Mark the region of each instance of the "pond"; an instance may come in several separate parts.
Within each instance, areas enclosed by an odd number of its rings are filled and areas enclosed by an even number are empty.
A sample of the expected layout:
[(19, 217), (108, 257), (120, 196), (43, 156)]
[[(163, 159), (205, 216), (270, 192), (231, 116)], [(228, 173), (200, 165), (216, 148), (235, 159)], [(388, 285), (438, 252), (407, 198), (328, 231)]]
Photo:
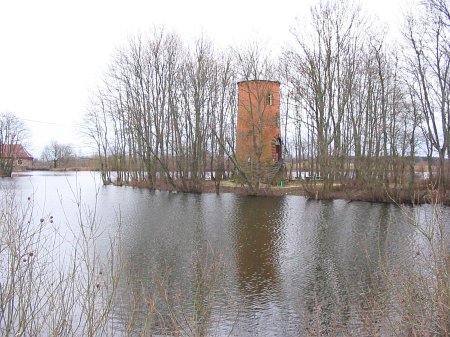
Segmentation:
[[(104, 250), (108, 248), (108, 233), (112, 233), (121, 222), (123, 267), (111, 318), (117, 335), (126, 329), (130, 311), (137, 311), (135, 330), (142, 329), (142, 318), (145, 314), (145, 303), (130, 304), (130, 292), (136, 298), (162, 298), (161, 287), (174, 295), (169, 301), (181, 316), (192, 318), (197, 309), (195, 302), (199, 295), (204, 307), (210, 308), (208, 335), (255, 336), (296, 336), (319, 330), (324, 334), (341, 326), (351, 327), (350, 331), (358, 331), (364, 314), (373, 309), (368, 303), (373, 299), (390, 292), (390, 283), (383, 278), (384, 268), (406, 267), (413, 264), (414, 258), (411, 248), (421, 244), (421, 240), (410, 219), (415, 211), (411, 208), (387, 204), (348, 202), (344, 200), (324, 201), (309, 200), (299, 196), (267, 197), (250, 197), (231, 194), (189, 194), (162, 192), (126, 187), (102, 186), (96, 173), (83, 172), (75, 173), (32, 172), (0, 180), (2, 190), (13, 189), (25, 200), (29, 196), (33, 197), (37, 216), (52, 216), (64, 238), (65, 226), (70, 225), (72, 233), (80, 213), (78, 204), (84, 205), (84, 209), (95, 210), (101, 229), (97, 246)], [(161, 316), (167, 315), (171, 308), (161, 306), (159, 310)], [(430, 212), (430, 206), (422, 206), (418, 208), (424, 215)], [(154, 331), (163, 330), (161, 323), (155, 323)], [(385, 310), (391, 310), (388, 303)]]

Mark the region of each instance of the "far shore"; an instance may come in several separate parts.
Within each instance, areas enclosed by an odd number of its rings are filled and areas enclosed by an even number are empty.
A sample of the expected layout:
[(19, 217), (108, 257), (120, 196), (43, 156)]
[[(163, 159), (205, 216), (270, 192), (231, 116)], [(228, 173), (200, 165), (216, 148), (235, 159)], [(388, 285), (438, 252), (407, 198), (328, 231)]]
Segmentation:
[[(357, 201), (381, 203), (406, 204), (410, 205), (415, 204), (424, 204), (436, 201), (437, 191), (431, 190), (424, 188), (415, 190), (412, 198), (407, 190), (398, 190), (382, 191), (371, 189), (344, 188), (340, 187), (334, 190), (323, 193), (321, 183), (304, 183), (300, 181), (295, 180), (291, 181), (284, 181), (282, 185), (275, 185), (269, 186), (262, 184), (254, 196), (283, 196), (287, 195), (300, 196), (316, 200), (332, 200), (341, 199), (350, 202)], [(249, 189), (245, 185), (229, 180), (221, 180), (218, 193), (233, 193), (239, 195), (249, 195)], [(186, 193), (217, 193), (215, 181), (211, 180), (203, 180), (198, 190)], [(184, 193), (162, 180), (158, 180), (154, 188), (157, 190)], [(132, 182), (128, 183), (120, 182), (112, 182), (112, 184), (122, 186), (129, 186), (139, 188), (148, 188), (147, 182)], [(439, 202), (445, 205), (450, 205), (450, 192), (443, 195), (439, 195)]]
[[(445, 205), (450, 205), (450, 190), (444, 194), (427, 188), (427, 184), (422, 184), (423, 187), (414, 190), (413, 197), (405, 190), (398, 190), (382, 191), (368, 188), (364, 189), (341, 187), (336, 187), (333, 191), (322, 192), (322, 186), (320, 182), (314, 183), (307, 183), (297, 180), (284, 180), (282, 184), (269, 186), (262, 183), (254, 195), (257, 196), (282, 196), (289, 195), (305, 197), (309, 199), (322, 200), (330, 200), (341, 199), (349, 202), (356, 201), (383, 203), (406, 204), (424, 204), (437, 200), (434, 198), (439, 197), (439, 202)], [(249, 195), (249, 189), (244, 185), (236, 182), (230, 179), (221, 180), (218, 191), (220, 193), (231, 193), (239, 195)], [(98, 169), (86, 167), (71, 167), (69, 168), (33, 168), (31, 171), (64, 172), (78, 172), (89, 171), (98, 172)], [(216, 182), (212, 180), (202, 180), (198, 188), (187, 193), (217, 193)], [(154, 187), (154, 190), (184, 193), (181, 188), (176, 188), (163, 180), (157, 180)], [(128, 182), (112, 181), (111, 184), (118, 186), (127, 186), (135, 188), (149, 188), (148, 182), (144, 181), (134, 181)], [(13, 172), (13, 175), (22, 174), (26, 174), (26, 170), (19, 172)]]

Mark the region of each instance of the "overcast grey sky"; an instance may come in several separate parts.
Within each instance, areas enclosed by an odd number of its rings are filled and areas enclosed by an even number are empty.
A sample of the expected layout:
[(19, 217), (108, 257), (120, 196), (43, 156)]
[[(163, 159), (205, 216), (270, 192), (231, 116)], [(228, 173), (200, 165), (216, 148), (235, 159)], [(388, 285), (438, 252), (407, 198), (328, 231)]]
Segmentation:
[[(258, 36), (277, 48), (290, 37), (289, 28), (295, 24), (295, 18), (308, 15), (310, 6), (316, 0), (280, 0), (276, 1), (254, 0), (232, 0), (217, 2), (210, 0), (129, 0), (125, 1), (107, 0), (81, 0), (75, 1), (53, 0), (0, 0), (0, 112), (12, 112), (24, 120), (31, 132), (29, 150), (36, 158), (40, 157), (43, 147), (53, 139), (59, 142), (72, 144), (78, 153), (91, 153), (84, 148), (79, 130), (82, 116), (88, 105), (89, 96), (102, 76), (115, 49), (126, 42), (127, 37), (147, 32), (155, 26), (162, 26), (175, 31), (187, 42), (202, 34), (214, 41), (216, 45), (242, 44), (252, 36)], [(408, 3), (415, 0), (361, 0), (362, 7), (377, 16), (393, 30), (397, 30)]]

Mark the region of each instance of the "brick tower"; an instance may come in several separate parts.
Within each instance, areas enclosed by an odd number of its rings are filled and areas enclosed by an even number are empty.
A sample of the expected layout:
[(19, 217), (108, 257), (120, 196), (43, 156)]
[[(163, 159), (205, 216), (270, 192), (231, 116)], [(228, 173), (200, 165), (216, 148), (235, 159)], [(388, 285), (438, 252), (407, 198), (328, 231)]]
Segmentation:
[(273, 166), (281, 162), (282, 156), (282, 147), (280, 133), (280, 83), (277, 81), (261, 80), (252, 80), (238, 82), (238, 110), (236, 144), (236, 156), (238, 161), (242, 167), (246, 167), (247, 172), (254, 172), (261, 178), (272, 170)]

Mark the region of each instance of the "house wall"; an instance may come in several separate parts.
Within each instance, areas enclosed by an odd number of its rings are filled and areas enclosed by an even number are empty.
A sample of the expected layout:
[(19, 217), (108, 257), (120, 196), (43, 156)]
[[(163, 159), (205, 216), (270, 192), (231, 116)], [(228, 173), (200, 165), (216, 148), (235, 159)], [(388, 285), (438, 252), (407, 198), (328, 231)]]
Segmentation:
[(244, 165), (250, 161), (256, 162), (258, 155), (260, 164), (269, 166), (281, 158), (277, 155), (277, 140), (280, 141), (280, 83), (276, 81), (257, 80), (251, 81), (238, 82), (238, 110), (236, 142), (236, 155), (239, 162)]
[(14, 159), (13, 170), (14, 171), (23, 171), (31, 168), (33, 164), (33, 161), (30, 159), (22, 159), (18, 158), (20, 159)]

